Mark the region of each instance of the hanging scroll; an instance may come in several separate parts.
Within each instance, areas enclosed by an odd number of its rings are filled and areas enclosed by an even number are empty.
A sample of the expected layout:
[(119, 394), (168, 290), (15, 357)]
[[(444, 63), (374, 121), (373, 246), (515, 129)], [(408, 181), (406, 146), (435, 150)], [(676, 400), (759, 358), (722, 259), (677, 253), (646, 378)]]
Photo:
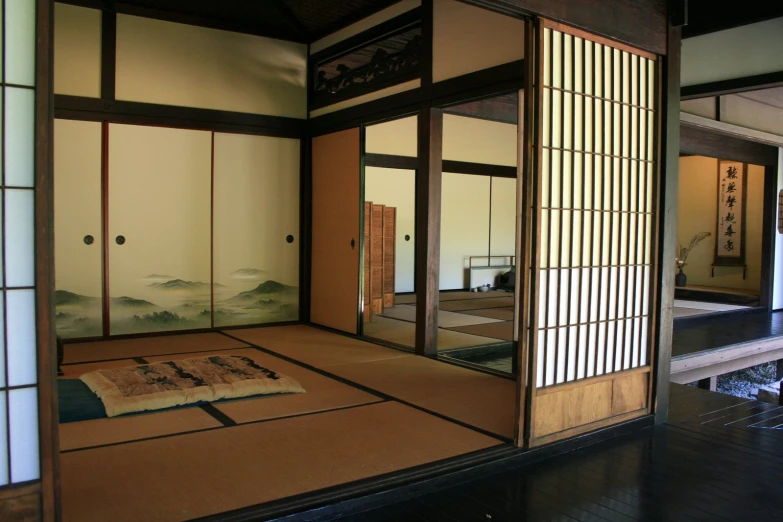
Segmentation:
[(715, 258), (713, 266), (745, 266), (745, 204), (747, 180), (747, 165), (737, 161), (719, 161), (718, 184), (717, 228)]

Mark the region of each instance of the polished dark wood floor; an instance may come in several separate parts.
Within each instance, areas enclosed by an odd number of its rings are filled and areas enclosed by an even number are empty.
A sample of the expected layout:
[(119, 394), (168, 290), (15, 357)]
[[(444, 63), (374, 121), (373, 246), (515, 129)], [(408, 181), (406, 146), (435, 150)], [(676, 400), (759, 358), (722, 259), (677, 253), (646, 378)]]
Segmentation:
[(672, 356), (674, 357), (727, 346), (744, 342), (779, 336), (783, 336), (783, 311), (773, 313), (742, 313), (699, 320), (675, 321), (674, 330)]
[(646, 429), (634, 435), (610, 440), (539, 463), (521, 466), (491, 477), (343, 519), (348, 522), (528, 521), (783, 521), (783, 431), (774, 428), (783, 422), (783, 408), (673, 384), (669, 424)]

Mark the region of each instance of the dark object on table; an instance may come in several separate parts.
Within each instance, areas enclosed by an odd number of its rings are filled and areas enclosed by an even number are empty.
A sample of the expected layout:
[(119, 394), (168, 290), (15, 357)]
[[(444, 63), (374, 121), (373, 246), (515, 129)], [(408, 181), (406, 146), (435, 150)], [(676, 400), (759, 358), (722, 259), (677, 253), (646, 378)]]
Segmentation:
[(56, 339), (57, 363), (57, 376), (63, 376), (64, 374), (61, 368), (63, 360), (64, 354), (64, 343), (63, 339), (58, 335)]
[(511, 269), (507, 272), (498, 276), (496, 288), (513, 291), (515, 288), (515, 283), (516, 277), (515, 268), (511, 266)]
[(681, 266), (678, 273), (675, 276), (675, 286), (680, 287), (685, 287), (687, 283), (687, 278), (685, 274), (683, 272)]

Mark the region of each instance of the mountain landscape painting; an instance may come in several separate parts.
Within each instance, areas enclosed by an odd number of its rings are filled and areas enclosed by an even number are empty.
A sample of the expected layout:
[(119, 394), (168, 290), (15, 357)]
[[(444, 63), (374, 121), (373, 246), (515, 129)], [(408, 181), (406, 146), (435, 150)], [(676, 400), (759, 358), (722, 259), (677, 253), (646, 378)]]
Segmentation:
[[(245, 325), (298, 320), (299, 314), (298, 304), (299, 294), (298, 287), (286, 285), (267, 278), (267, 273), (258, 269), (241, 269), (232, 274), (232, 282), (230, 286), (197, 281), (190, 281), (157, 274), (152, 274), (141, 279), (138, 295), (111, 297), (109, 305), (110, 313), (110, 335), (207, 328), (212, 325), (212, 303), (214, 290), (215, 326)], [(56, 312), (57, 334), (65, 338), (93, 337), (102, 335), (102, 302), (99, 297), (79, 295), (64, 289), (56, 291)]]

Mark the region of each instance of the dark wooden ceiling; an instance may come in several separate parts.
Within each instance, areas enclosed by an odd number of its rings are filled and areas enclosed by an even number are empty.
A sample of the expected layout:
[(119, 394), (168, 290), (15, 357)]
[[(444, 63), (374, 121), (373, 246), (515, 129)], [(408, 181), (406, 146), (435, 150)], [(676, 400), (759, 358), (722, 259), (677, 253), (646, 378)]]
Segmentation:
[(783, 16), (783, 3), (779, 0), (751, 0), (741, 4), (721, 3), (714, 0), (688, 0), (688, 24), (683, 27), (682, 38), (688, 38), (767, 20)]
[(401, 0), (117, 0), (57, 0), (72, 4), (106, 9), (114, 6), (119, 13), (134, 14), (228, 30), (253, 34), (306, 43), (311, 43), (394, 4)]

